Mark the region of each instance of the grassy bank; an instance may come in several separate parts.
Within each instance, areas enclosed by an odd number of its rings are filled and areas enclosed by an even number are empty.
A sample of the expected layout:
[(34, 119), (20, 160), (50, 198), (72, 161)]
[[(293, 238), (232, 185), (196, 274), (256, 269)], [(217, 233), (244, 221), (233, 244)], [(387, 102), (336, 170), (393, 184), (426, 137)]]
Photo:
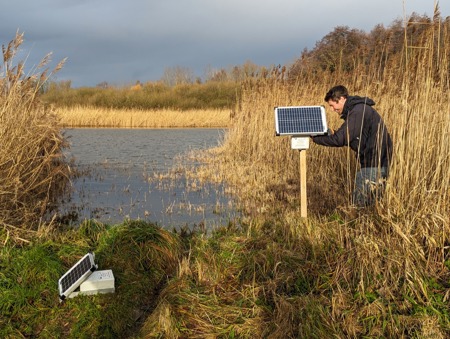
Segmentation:
[[(156, 305), (158, 292), (170, 277), (174, 275), (183, 250), (183, 242), (181, 237), (150, 224), (130, 221), (114, 227), (87, 221), (75, 229), (63, 231), (53, 230), (48, 234), (37, 233), (31, 245), (21, 248), (13, 246), (6, 240), (4, 232), (0, 237), (3, 245), (0, 250), (0, 337), (5, 338), (21, 338), (25, 337), (46, 338), (121, 338), (137, 334), (147, 313)], [(97, 296), (79, 296), (60, 303), (58, 293), (58, 279), (88, 251), (94, 251), (99, 270), (112, 269), (115, 280), (116, 293)]]
[[(316, 338), (333, 337), (446, 338), (450, 327), (446, 297), (448, 287), (430, 275), (420, 287), (427, 294), (418, 296), (414, 291), (414, 277), (383, 285), (383, 281), (394, 278), (397, 262), (410, 255), (392, 244), (386, 246), (386, 235), (380, 228), (389, 230), (390, 224), (374, 223), (372, 215), (366, 215), (350, 222), (338, 217), (307, 222), (291, 217), (289, 222), (279, 219), (261, 223), (253, 219), (241, 229), (232, 225), (218, 230), (206, 237), (199, 233), (183, 237), (142, 222), (128, 222), (110, 227), (90, 222), (83, 223), (78, 230), (55, 232), (22, 248), (3, 246), (1, 251), (0, 334), (5, 337), (118, 337), (144, 338), (167, 337), (237, 337), (246, 338), (283, 337), (287, 338), (300, 337)], [(116, 292), (108, 295), (80, 296), (59, 304), (56, 281), (74, 262), (89, 250), (94, 251), (100, 269), (112, 269), (115, 276)], [(379, 265), (383, 260), (389, 271), (361, 270), (364, 266)], [(387, 253), (374, 252), (376, 248)]]
[(121, 109), (85, 107), (64, 107), (56, 109), (55, 113), (64, 127), (99, 127), (132, 128), (168, 128), (177, 127), (182, 128), (187, 127), (203, 128), (228, 127), (230, 122), (230, 110), (222, 109), (214, 109), (188, 110), (184, 111), (171, 109), (147, 110), (139, 109)]

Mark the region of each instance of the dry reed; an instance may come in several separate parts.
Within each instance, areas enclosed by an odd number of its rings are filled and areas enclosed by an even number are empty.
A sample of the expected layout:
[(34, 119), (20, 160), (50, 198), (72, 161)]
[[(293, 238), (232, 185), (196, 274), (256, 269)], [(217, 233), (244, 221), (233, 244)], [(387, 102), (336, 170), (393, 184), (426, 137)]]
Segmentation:
[[(424, 42), (424, 48), (415, 50), (415, 56), (406, 65), (402, 59), (395, 59), (386, 67), (383, 81), (371, 81), (361, 69), (359, 75), (323, 76), (323, 83), (305, 82), (292, 86), (279, 81), (262, 81), (256, 84), (248, 83), (244, 89), (239, 111), (221, 149), (213, 150), (223, 155), (221, 162), (235, 167), (233, 171), (225, 171), (228, 182), (238, 182), (237, 186), (252, 197), (257, 196), (263, 201), (279, 200), (281, 195), (288, 200), (289, 184), (299, 185), (298, 152), (291, 150), (288, 137), (275, 137), (273, 107), (280, 105), (314, 105), (323, 104), (324, 93), (335, 83), (344, 83), (356, 94), (373, 97), (377, 103), (376, 108), (385, 119), (394, 141), (394, 157), (386, 195), (378, 206), (378, 212), (391, 220), (395, 216), (415, 221), (421, 218), (430, 218), (448, 223), (450, 191), (450, 145), (448, 141), (450, 126), (449, 59), (450, 47), (447, 43), (442, 46), (437, 55), (432, 43), (436, 38), (431, 26), (429, 39)], [(353, 153), (346, 149), (325, 148), (312, 144), (308, 152), (308, 189), (310, 210), (317, 215), (332, 212), (336, 207), (347, 205), (356, 166)], [(341, 123), (335, 113), (328, 114), (329, 125), (336, 129)], [(449, 41), (448, 31), (443, 31), (442, 41)], [(236, 169), (240, 175), (234, 175)]]
[[(254, 219), (250, 224), (251, 231), (266, 236), (267, 220), (280, 220), (276, 226), (286, 250), (297, 252), (301, 258), (315, 259), (312, 263), (325, 271), (313, 270), (307, 274), (326, 277), (326, 283), (317, 281), (308, 299), (298, 297), (286, 298), (277, 294), (272, 301), (275, 310), (266, 320), (285, 334), (301, 336), (312, 335), (306, 317), (287, 324), (282, 314), (292, 314), (292, 307), (318, 304), (322, 305), (314, 316), (336, 336), (358, 337), (363, 336), (407, 337), (413, 333), (419, 337), (444, 337), (449, 332), (446, 303), (449, 295), (448, 244), (450, 240), (450, 104), (450, 27), (436, 20), (429, 23), (417, 45), (405, 45), (402, 55), (384, 56), (386, 65), (381, 76), (376, 59), (370, 66), (362, 65), (353, 73), (322, 73), (322, 82), (317, 82), (318, 76), (304, 77), (299, 83), (289, 84), (280, 78), (245, 82), (237, 113), (221, 147), (209, 151), (209, 170), (214, 178), (225, 181), (237, 191), (243, 207)], [(348, 205), (357, 166), (353, 153), (346, 148), (336, 149), (312, 145), (307, 152), (308, 174), (307, 179), (310, 219), (305, 221), (299, 217), (299, 152), (291, 150), (288, 137), (275, 137), (273, 108), (277, 106), (323, 104), (324, 93), (335, 84), (344, 84), (355, 94), (372, 97), (378, 103), (375, 107), (385, 120), (394, 142), (394, 157), (385, 195), (374, 207), (355, 213)], [(283, 280), (276, 280), (275, 267), (265, 273), (275, 276), (264, 289), (279, 288)], [(341, 124), (334, 112), (329, 113), (329, 126), (335, 128)], [(255, 268), (255, 279), (263, 276)], [(256, 333), (268, 325), (261, 323)]]
[(14, 58), (23, 41), (23, 34), (18, 34), (7, 46), (3, 46), (3, 52), (2, 77), (0, 81), (0, 138), (2, 146), (0, 150), (0, 222), (4, 229), (17, 233), (22, 229), (34, 229), (63, 190), (68, 179), (68, 167), (65, 163), (61, 150), (65, 146), (65, 142), (61, 134), (56, 117), (39, 103), (38, 94), (42, 86), (50, 75), (62, 68), (63, 61), (50, 73), (43, 69), (49, 60), (49, 56), (44, 58), (31, 75), (24, 76), (24, 65), (23, 61), (14, 66)]
[(88, 107), (66, 107), (64, 108), (59, 108), (55, 111), (64, 127), (98, 127), (121, 128), (182, 128), (186, 127), (207, 128), (215, 128), (228, 127), (230, 120), (230, 110), (220, 109), (189, 110), (185, 111), (168, 109), (154, 110), (124, 109), (107, 109)]

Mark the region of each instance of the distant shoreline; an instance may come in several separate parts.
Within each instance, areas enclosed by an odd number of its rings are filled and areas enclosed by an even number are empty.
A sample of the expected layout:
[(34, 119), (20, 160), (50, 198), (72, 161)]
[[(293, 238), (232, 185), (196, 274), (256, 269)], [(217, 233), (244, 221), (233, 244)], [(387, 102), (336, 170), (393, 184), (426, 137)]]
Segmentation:
[(89, 107), (77, 107), (73, 108), (59, 108), (55, 110), (55, 114), (59, 118), (62, 128), (153, 128), (157, 129), (166, 128), (226, 128), (230, 126), (230, 120), (231, 110), (227, 109), (208, 109), (188, 110), (184, 111), (169, 109), (152, 110), (126, 109), (109, 109)]

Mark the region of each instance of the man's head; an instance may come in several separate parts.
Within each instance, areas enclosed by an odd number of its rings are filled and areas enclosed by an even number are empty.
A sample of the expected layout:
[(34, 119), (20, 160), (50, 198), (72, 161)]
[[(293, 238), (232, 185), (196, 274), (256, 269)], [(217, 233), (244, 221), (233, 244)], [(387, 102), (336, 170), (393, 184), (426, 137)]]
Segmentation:
[(327, 93), (324, 100), (327, 102), (334, 111), (340, 114), (342, 114), (344, 106), (348, 96), (348, 92), (347, 88), (341, 85), (339, 85), (330, 89)]

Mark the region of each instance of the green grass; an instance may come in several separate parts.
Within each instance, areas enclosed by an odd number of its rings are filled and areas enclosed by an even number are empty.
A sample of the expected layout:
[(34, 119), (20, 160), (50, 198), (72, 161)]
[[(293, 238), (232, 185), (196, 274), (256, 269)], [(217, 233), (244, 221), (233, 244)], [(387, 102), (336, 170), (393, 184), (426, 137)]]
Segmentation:
[[(78, 338), (121, 337), (132, 334), (137, 329), (156, 300), (156, 296), (162, 284), (174, 274), (182, 246), (180, 238), (153, 225), (140, 222), (126, 222), (121, 225), (110, 227), (93, 222), (87, 222), (77, 229), (58, 234), (58, 236), (23, 247), (14, 247), (7, 245), (1, 248), (0, 259), (0, 337), (61, 337)], [(112, 294), (93, 296), (79, 296), (59, 303), (57, 280), (82, 256), (93, 249), (100, 269), (112, 269), (115, 279), (116, 292)]]
[[(293, 222), (300, 233), (292, 233), (292, 225), (273, 218), (261, 224), (222, 227), (209, 234), (188, 232), (180, 234), (164, 230), (154, 225), (138, 221), (127, 221), (120, 225), (110, 226), (93, 221), (86, 221), (74, 229), (61, 231), (24, 246), (12, 245), (3, 232), (1, 240), (4, 245), (0, 251), (0, 337), (11, 338), (21, 337), (120, 338), (208, 337), (227, 338), (297, 337), (322, 338), (330, 336), (372, 338), (409, 337), (413, 338), (444, 337), (450, 333), (449, 307), (447, 298), (448, 282), (429, 278), (424, 280), (423, 296), (416, 295), (418, 286), (410, 286), (411, 281), (400, 280), (395, 288), (391, 286), (390, 295), (383, 287), (387, 276), (370, 272), (360, 276), (352, 272), (358, 264), (357, 254), (358, 241), (343, 248), (333, 237), (349, 225), (342, 223), (341, 217), (335, 215), (324, 225), (317, 220)], [(89, 250), (94, 252), (100, 269), (112, 269), (115, 277), (116, 292), (111, 294), (78, 297), (59, 302), (57, 283), (59, 277)], [(308, 232), (322, 228), (323, 233), (318, 237), (309, 237)]]

